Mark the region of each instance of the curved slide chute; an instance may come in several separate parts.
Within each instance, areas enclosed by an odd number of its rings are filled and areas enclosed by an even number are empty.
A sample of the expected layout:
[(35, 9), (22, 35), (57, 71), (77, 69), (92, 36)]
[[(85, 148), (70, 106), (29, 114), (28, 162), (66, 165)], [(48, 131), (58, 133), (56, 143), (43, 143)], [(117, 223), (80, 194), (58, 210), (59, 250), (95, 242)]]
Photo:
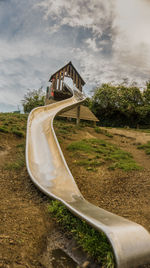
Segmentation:
[(53, 127), (53, 118), (61, 112), (69, 109), (82, 103), (85, 99), (84, 95), (80, 92), (76, 90), (73, 90), (73, 96), (68, 99), (42, 107), (35, 108), (31, 112), (28, 119), (26, 145), (26, 163), (28, 172), (34, 184), (43, 192), (50, 197), (60, 201), (73, 213), (84, 220), (96, 229), (105, 233), (112, 246), (114, 253), (117, 267), (124, 268), (137, 267), (141, 265), (150, 263), (150, 233), (140, 225), (102, 209), (86, 201), (79, 190), (69, 169), (66, 162), (55, 134)]

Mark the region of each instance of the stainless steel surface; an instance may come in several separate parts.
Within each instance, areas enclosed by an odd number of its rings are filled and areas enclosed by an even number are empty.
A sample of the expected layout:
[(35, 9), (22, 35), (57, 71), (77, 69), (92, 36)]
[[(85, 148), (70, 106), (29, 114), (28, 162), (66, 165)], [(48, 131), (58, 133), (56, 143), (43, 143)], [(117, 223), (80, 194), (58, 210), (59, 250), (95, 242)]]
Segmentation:
[(66, 110), (83, 102), (85, 98), (81, 93), (74, 91), (74, 95), (69, 99), (46, 106), (37, 108), (31, 111), (28, 119), (26, 147), (26, 163), (29, 174), (32, 180), (39, 189), (52, 198), (59, 200), (68, 207), (69, 210), (79, 217), (85, 220), (96, 229), (104, 232), (108, 238), (112, 246), (116, 260), (116, 266), (123, 268), (137, 267), (141, 265), (150, 263), (150, 234), (142, 226), (127, 220), (124, 218), (111, 213), (93, 205), (86, 201), (80, 192), (68, 167), (56, 137), (53, 127), (53, 120), (55, 116), (63, 110)]

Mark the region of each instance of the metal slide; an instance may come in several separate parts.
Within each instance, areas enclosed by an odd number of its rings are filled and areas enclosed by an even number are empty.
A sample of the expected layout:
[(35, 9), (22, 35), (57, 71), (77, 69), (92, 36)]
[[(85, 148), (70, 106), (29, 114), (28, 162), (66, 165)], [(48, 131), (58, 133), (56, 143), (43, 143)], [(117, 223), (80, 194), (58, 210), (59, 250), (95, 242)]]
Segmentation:
[(122, 217), (118, 216), (98, 207), (93, 205), (84, 199), (77, 186), (64, 158), (53, 128), (53, 119), (60, 111), (64, 111), (77, 105), (84, 101), (85, 97), (75, 89), (73, 95), (71, 98), (46, 106), (33, 109), (29, 115), (27, 129), (26, 152), (26, 163), (29, 174), (32, 180), (38, 188), (50, 197), (61, 201), (73, 213), (84, 220), (96, 229), (105, 233), (111, 243), (114, 253), (116, 261), (116, 267), (123, 268), (137, 267), (141, 265), (150, 263), (150, 235), (146, 229), (139, 225)]

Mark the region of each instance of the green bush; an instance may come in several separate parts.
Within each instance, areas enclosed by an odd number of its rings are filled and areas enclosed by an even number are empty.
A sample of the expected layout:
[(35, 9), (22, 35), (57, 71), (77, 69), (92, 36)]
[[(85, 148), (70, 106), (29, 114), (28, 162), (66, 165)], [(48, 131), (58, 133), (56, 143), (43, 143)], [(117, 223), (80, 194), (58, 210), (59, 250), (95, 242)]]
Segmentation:
[(150, 127), (150, 81), (146, 83), (147, 88), (143, 92), (137, 87), (135, 83), (133, 83), (130, 85), (124, 84), (114, 85), (110, 83), (106, 84), (103, 84), (95, 89), (93, 97), (88, 101), (89, 105), (88, 106), (93, 112), (100, 121), (100, 125), (105, 126), (120, 127), (129, 126), (133, 128), (140, 126), (145, 128)]

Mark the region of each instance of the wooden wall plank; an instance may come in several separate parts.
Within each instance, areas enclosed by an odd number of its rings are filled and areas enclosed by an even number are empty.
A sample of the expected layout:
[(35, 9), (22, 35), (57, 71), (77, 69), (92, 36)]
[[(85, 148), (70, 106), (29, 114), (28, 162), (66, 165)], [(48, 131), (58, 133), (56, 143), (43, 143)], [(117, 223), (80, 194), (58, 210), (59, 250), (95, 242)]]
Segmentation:
[[(80, 91), (82, 91), (82, 88), (84, 84), (84, 82), (78, 72), (72, 64), (73, 63), (68, 63), (70, 64), (66, 65), (58, 71), (51, 77), (53, 77), (51, 81), (52, 83), (52, 87), (57, 90), (59, 90), (63, 87), (61, 86), (64, 80), (64, 77), (70, 77), (73, 81), (73, 82)], [(55, 76), (56, 82), (54, 83), (53, 79)]]
[(67, 67), (67, 74), (69, 77), (69, 64)]
[(73, 83), (75, 84), (76, 83), (75, 70), (73, 68)]
[(57, 91), (58, 87), (57, 88), (58, 80), (57, 82), (58, 79), (58, 73), (56, 73), (56, 81), (55, 88)]
[(65, 71), (65, 67), (63, 70), (63, 75), (62, 79), (64, 82)]
[(60, 90), (61, 80), (61, 70), (59, 73), (59, 81), (58, 90)]
[(76, 86), (79, 90), (78, 79), (79, 78), (77, 72), (76, 75)]
[(73, 80), (73, 69), (71, 65), (70, 68), (70, 76)]
[(79, 78), (79, 90), (82, 91), (81, 78)]
[(53, 77), (52, 84), (52, 89), (55, 90), (56, 88), (56, 77)]

